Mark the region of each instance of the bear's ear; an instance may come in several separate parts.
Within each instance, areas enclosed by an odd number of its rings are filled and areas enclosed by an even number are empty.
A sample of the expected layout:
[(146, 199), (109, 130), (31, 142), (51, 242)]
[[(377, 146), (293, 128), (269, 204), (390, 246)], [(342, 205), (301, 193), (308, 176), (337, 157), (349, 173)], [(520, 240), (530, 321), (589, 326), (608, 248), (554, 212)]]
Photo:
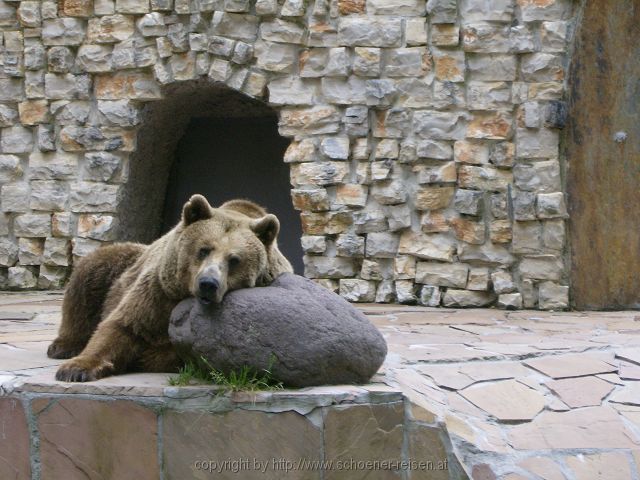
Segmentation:
[(191, 196), (188, 202), (184, 205), (182, 213), (182, 221), (185, 227), (197, 221), (207, 219), (213, 217), (212, 208), (204, 196), (198, 194)]
[(280, 226), (279, 221), (275, 215), (271, 214), (268, 214), (251, 222), (251, 229), (256, 235), (266, 246), (270, 246), (276, 238), (279, 232)]

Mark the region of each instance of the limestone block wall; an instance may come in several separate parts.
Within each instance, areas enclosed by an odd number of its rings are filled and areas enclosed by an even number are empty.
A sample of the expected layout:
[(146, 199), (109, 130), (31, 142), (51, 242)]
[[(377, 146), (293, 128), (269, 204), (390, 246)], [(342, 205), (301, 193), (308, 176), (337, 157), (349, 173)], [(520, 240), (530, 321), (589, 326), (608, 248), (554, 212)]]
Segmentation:
[(167, 88), (200, 79), (266, 102), (278, 113), (280, 134), (293, 140), (283, 160), (291, 165), (292, 201), (301, 212), (306, 274), (353, 301), (416, 303), (427, 305), (563, 308), (569, 304), (565, 265), (565, 208), (558, 137), (566, 112), (562, 102), (569, 41), (577, 8), (571, 0), (115, 0), (0, 1), (2, 44), (0, 83), (0, 276), (4, 287), (16, 289), (60, 287), (75, 260), (103, 243), (120, 239), (119, 226), (124, 215), (122, 199), (130, 197), (129, 167), (137, 161), (137, 138), (148, 104), (167, 101)]

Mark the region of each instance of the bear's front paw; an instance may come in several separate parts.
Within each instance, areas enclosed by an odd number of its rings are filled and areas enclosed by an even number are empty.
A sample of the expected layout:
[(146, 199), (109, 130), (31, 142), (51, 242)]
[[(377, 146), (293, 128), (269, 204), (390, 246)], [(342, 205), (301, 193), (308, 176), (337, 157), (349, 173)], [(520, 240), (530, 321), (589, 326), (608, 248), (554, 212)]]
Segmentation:
[(62, 338), (58, 337), (51, 343), (47, 350), (47, 354), (49, 358), (58, 359), (69, 359), (74, 357), (82, 351), (84, 346), (76, 344), (66, 341)]
[(56, 373), (56, 380), (70, 382), (84, 382), (96, 380), (113, 374), (113, 364), (107, 361), (95, 358), (78, 356), (62, 364)]

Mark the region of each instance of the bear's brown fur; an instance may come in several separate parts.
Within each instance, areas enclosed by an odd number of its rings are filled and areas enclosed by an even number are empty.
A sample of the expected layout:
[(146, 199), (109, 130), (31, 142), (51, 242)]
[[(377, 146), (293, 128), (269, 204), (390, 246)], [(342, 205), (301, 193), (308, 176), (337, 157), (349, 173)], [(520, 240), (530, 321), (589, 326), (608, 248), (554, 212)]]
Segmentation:
[(55, 378), (66, 381), (88, 381), (127, 371), (138, 370), (153, 372), (176, 371), (180, 362), (169, 340), (167, 330), (171, 311), (180, 300), (194, 295), (204, 303), (220, 302), (226, 292), (234, 289), (267, 285), (281, 273), (293, 271), (290, 264), (277, 248), (278, 219), (254, 203), (244, 200), (232, 200), (215, 209), (201, 195), (194, 195), (184, 206), (181, 220), (175, 228), (149, 246), (132, 243), (117, 244), (99, 249), (80, 261), (72, 274), (63, 303), (63, 317), (58, 338), (49, 346), (48, 355), (53, 358), (68, 358), (81, 353), (60, 366)]

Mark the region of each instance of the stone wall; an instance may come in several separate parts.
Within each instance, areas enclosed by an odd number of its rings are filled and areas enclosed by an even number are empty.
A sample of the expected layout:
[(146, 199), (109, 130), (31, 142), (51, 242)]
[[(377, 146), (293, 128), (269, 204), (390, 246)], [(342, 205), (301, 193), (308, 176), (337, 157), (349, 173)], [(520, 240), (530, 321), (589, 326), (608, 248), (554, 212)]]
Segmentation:
[(563, 95), (567, 45), (576, 9), (571, 0), (255, 0), (29, 0), (0, 2), (3, 68), (0, 77), (0, 236), (0, 275), (6, 288), (61, 287), (74, 258), (85, 255), (101, 243), (119, 239), (120, 201), (129, 197), (128, 169), (137, 159), (136, 142), (146, 104), (165, 101), (167, 87), (198, 79), (223, 84), (250, 97), (267, 101), (279, 114), (280, 134), (294, 139), (283, 160), (291, 165), (293, 205), (302, 212), (306, 273), (352, 301), (419, 303), (424, 305), (565, 308), (569, 302), (564, 262), (566, 214), (559, 157), (559, 131), (564, 121)]
[(0, 424), (4, 427), (0, 442), (0, 475), (2, 479), (35, 480), (78, 478), (98, 478), (172, 479), (205, 478), (352, 480), (371, 478), (396, 478), (406, 480), (461, 480), (469, 478), (454, 451), (445, 427), (422, 409), (405, 400), (401, 394), (384, 387), (321, 387), (297, 391), (221, 393), (206, 387), (150, 387), (142, 382), (136, 386), (81, 386), (74, 389), (79, 393), (60, 393), (65, 389), (48, 386), (46, 390), (26, 386), (6, 397), (0, 388)]

